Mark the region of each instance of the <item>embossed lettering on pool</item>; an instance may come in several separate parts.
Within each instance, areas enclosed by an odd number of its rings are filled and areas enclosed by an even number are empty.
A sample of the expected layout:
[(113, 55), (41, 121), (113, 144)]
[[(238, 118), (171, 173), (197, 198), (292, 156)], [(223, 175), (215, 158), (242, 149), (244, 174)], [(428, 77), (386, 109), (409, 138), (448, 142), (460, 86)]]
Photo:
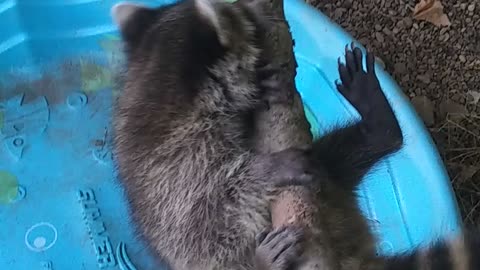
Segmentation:
[(117, 245), (115, 254), (104, 223), (101, 218), (101, 213), (96, 201), (94, 191), (88, 187), (87, 189), (79, 190), (77, 194), (79, 202), (81, 205), (84, 219), (88, 229), (91, 241), (95, 251), (97, 259), (97, 263), (100, 268), (115, 267), (118, 260), (118, 267), (122, 270), (136, 270), (136, 268), (130, 260), (126, 252), (125, 244), (121, 242)]
[(107, 232), (104, 224), (101, 218), (101, 214), (96, 202), (95, 195), (92, 189), (86, 189), (84, 190), (79, 190), (77, 194), (82, 207), (84, 219), (88, 229), (90, 237), (96, 253), (98, 266), (101, 268), (112, 266), (116, 266), (116, 262), (111, 243)]

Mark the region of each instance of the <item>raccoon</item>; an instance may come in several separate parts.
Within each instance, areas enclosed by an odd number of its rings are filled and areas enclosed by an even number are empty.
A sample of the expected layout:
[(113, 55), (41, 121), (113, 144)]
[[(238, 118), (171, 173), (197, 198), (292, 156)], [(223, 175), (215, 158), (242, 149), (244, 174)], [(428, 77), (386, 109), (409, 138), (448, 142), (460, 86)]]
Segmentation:
[(371, 52), (366, 54), (366, 71), (363, 67), (364, 55), (360, 49), (352, 44), (345, 48), (345, 65), (339, 61), (338, 65), (341, 82), (337, 83), (337, 91), (354, 106), (361, 116), (361, 121), (336, 127), (330, 132), (315, 141), (310, 149), (305, 151), (309, 164), (308, 172), (313, 174), (311, 202), (315, 207), (311, 231), (305, 246), (305, 253), (296, 261), (296, 265), (291, 269), (314, 270), (398, 270), (431, 269), (480, 270), (480, 235), (476, 233), (465, 234), (456, 238), (443, 240), (426, 249), (417, 249), (412, 252), (389, 257), (376, 255), (375, 240), (366, 220), (358, 207), (356, 196), (356, 190), (366, 173), (380, 160), (398, 151), (403, 144), (403, 135), (394, 113), (381, 89), (374, 67), (374, 56)]
[[(306, 171), (307, 162), (301, 150), (291, 149), (268, 155), (257, 154), (252, 147), (251, 131), (253, 127), (252, 113), (264, 103), (264, 90), (260, 85), (268, 84), (270, 67), (262, 67), (263, 34), (268, 23), (262, 23), (261, 3), (239, 1), (232, 3), (220, 0), (184, 0), (167, 6), (151, 8), (125, 2), (112, 7), (112, 14), (119, 27), (124, 43), (126, 58), (126, 68), (123, 80), (123, 91), (116, 104), (114, 116), (114, 152), (120, 178), (126, 191), (134, 223), (149, 246), (174, 269), (212, 269), (261, 269), (284, 270), (291, 258), (297, 256), (301, 249), (302, 233), (298, 228), (284, 228), (268, 233), (268, 239), (280, 242), (279, 246), (255, 244), (255, 237), (266, 227), (270, 227), (269, 205), (278, 190), (284, 185), (304, 185), (310, 183), (312, 177)], [(274, 257), (265, 256), (279, 248), (281, 252)]]

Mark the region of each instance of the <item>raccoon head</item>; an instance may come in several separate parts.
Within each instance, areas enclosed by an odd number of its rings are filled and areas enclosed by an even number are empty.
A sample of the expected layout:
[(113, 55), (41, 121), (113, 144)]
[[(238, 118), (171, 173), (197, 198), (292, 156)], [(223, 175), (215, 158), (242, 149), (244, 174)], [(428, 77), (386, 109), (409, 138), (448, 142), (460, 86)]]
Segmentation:
[[(232, 84), (242, 81), (250, 81), (250, 78), (237, 78), (246, 72), (254, 73), (260, 57), (268, 25), (265, 19), (263, 6), (264, 0), (239, 0), (231, 4), (225, 0), (183, 0), (176, 3), (156, 8), (152, 8), (130, 3), (118, 3), (112, 9), (112, 15), (120, 30), (126, 51), (127, 61), (127, 78), (130, 72), (131, 79), (147, 81), (150, 85), (155, 82), (163, 84), (159, 88), (180, 88), (186, 96), (196, 96), (202, 89), (199, 85), (205, 84), (205, 79), (212, 75), (215, 79), (228, 77), (226, 84)], [(207, 94), (218, 99), (227, 97), (235, 99), (235, 95), (241, 96), (250, 93), (231, 93), (223, 94), (218, 92)], [(214, 88), (207, 85), (202, 88)]]
[[(180, 30), (198, 31), (205, 35), (209, 34), (214, 35), (216, 40), (226, 50), (237, 49), (244, 45), (243, 43), (249, 42), (253, 44), (261, 41), (264, 28), (268, 24), (264, 17), (266, 1), (260, 0), (240, 0), (230, 3), (225, 0), (181, 0), (177, 3), (167, 5), (157, 8), (151, 8), (138, 4), (126, 2), (122, 2), (117, 4), (112, 7), (111, 12), (115, 22), (119, 27), (122, 35), (127, 44), (128, 49), (132, 50), (139, 46), (147, 32), (154, 32), (157, 34), (164, 35), (171, 31), (177, 31), (181, 34), (188, 34)], [(184, 29), (180, 28), (182, 23), (189, 23), (195, 29)], [(175, 36), (165, 36), (162, 38), (172, 38)]]

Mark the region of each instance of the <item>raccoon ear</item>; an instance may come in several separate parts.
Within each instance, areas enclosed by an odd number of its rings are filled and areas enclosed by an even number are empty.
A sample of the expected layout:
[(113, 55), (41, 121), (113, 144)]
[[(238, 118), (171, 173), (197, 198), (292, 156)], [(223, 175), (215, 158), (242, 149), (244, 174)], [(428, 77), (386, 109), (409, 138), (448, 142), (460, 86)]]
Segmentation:
[(220, 13), (219, 6), (218, 7), (219, 0), (194, 0), (195, 7), (202, 19), (206, 20), (206, 22), (212, 26), (216, 32), (220, 43), (227, 48), (230, 44), (230, 40), (227, 34), (229, 32), (223, 29), (222, 23), (222, 17)]
[(117, 25), (125, 41), (130, 44), (134, 43), (139, 40), (148, 26), (154, 21), (155, 15), (155, 10), (141, 5), (128, 2), (121, 2), (114, 5), (111, 9), (111, 15), (114, 21)]

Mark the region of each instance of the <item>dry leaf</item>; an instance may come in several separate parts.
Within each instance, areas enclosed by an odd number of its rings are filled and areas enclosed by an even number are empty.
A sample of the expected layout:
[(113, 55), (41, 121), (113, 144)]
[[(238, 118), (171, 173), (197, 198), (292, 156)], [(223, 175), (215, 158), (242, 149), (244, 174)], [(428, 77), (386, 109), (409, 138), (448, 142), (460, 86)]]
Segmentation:
[(432, 23), (437, 26), (450, 26), (451, 22), (447, 16), (443, 11), (443, 7), (442, 3), (438, 0), (420, 0), (420, 2), (415, 6), (413, 15), (415, 19), (420, 20), (424, 20)]

